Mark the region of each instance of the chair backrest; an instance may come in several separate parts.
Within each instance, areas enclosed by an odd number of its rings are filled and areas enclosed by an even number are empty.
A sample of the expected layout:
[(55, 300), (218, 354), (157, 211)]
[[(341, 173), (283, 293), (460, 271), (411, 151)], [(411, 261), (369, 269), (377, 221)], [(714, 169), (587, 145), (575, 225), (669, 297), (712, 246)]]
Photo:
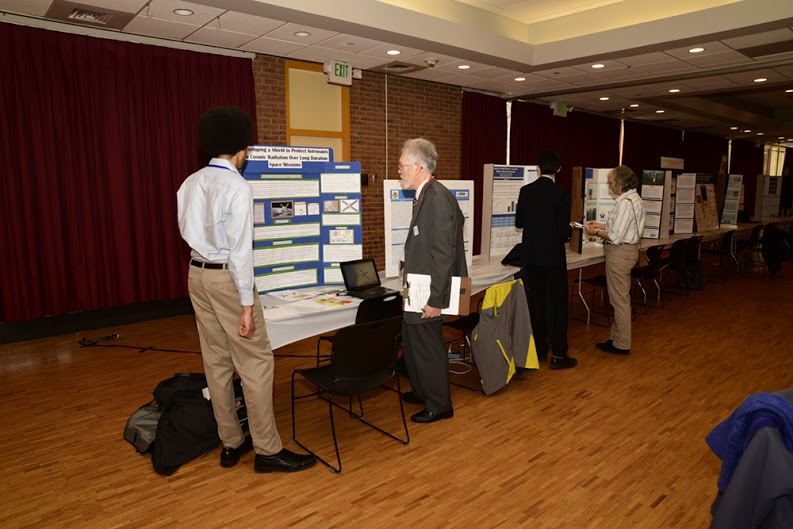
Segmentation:
[(723, 236), (720, 248), (721, 252), (729, 252), (732, 248), (735, 236), (736, 230), (730, 230)]
[(355, 321), (356, 324), (364, 323), (401, 316), (402, 314), (402, 296), (395, 294), (384, 298), (373, 298), (365, 299), (359, 304)]
[(700, 251), (702, 236), (691, 236), (686, 242), (686, 262), (695, 262), (699, 260), (700, 256)]
[(763, 228), (763, 224), (758, 224), (753, 227), (753, 228), (750, 234), (749, 241), (752, 242), (759, 242), (760, 238), (760, 235)]
[(334, 335), (331, 359), (331, 376), (334, 395), (348, 395), (362, 393), (380, 386), (392, 378), (395, 373), (396, 336), (401, 327), (402, 321), (401, 316), (346, 327), (341, 329)]
[(648, 275), (655, 277), (659, 273), (660, 269), (660, 262), (664, 245), (662, 244), (647, 248), (645, 251), (648, 260), (648, 264), (646, 267), (648, 270)]
[(674, 242), (670, 250), (669, 265), (672, 269), (681, 270), (685, 267), (686, 261), (686, 257), (687, 239), (681, 239)]

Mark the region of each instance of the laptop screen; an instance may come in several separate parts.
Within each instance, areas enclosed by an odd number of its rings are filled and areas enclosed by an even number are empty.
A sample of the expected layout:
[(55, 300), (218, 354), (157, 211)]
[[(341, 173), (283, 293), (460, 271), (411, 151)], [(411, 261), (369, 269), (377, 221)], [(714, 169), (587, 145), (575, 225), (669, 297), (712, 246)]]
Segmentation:
[(349, 291), (359, 290), (379, 286), (380, 282), (379, 276), (373, 259), (362, 259), (353, 261), (341, 262), (340, 266), (346, 289)]

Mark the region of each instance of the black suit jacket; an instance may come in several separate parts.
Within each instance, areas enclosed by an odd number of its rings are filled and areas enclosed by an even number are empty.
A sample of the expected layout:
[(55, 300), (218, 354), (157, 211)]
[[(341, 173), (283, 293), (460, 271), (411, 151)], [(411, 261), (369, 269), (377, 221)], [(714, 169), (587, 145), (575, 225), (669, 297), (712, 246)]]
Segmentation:
[[(434, 179), (424, 185), (415, 208), (405, 245), (405, 261), (404, 272), (431, 275), (431, 292), (427, 304), (436, 308), (443, 308), (449, 305), (452, 275), (463, 277), (468, 275), (465, 256), (463, 235), (464, 217), (454, 196), (443, 184)], [(421, 313), (404, 312), (404, 318), (407, 323), (420, 323), (432, 321), (429, 319), (421, 320)]]
[(562, 187), (554, 183), (550, 178), (540, 177), (539, 179), (521, 188), (516, 211), (515, 222), (516, 228), (523, 228), (521, 260), (524, 264), (566, 268), (566, 257), (564, 243), (572, 234), (570, 223), (570, 200), (568, 192)]

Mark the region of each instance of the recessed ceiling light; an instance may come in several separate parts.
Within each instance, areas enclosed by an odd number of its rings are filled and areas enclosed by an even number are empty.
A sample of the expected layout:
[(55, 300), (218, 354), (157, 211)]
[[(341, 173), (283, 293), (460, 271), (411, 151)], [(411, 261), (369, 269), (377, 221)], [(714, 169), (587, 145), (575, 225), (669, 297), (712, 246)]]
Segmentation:
[(784, 91), (787, 93), (793, 93), (793, 89), (788, 89)]
[(731, 130), (736, 130), (739, 128), (736, 126), (734, 126), (729, 129)]
[(662, 110), (656, 110), (656, 113), (663, 113), (666, 111)]
[(311, 33), (307, 31), (298, 31), (294, 33), (295, 36), (303, 38), (311, 35)]
[(696, 47), (689, 50), (689, 53), (699, 53), (705, 50), (704, 48), (700, 47)]
[(750, 133), (751, 131), (750, 129), (746, 129), (742, 131), (745, 133)]
[(630, 108), (638, 108), (639, 106), (639, 104), (632, 104), (628, 106), (630, 106)]
[(669, 92), (672, 93), (676, 93), (680, 92), (680, 89), (669, 89)]
[(758, 78), (754, 79), (754, 82), (759, 83), (767, 81), (767, 78)]
[(593, 63), (592, 68), (598, 69), (603, 68), (606, 66), (603, 64), (594, 64)]
[(524, 81), (527, 79), (524, 77), (517, 77), (513, 80), (520, 82), (520, 81)]
[(173, 10), (173, 13), (182, 16), (190, 16), (194, 14), (193, 10), (180, 8), (181, 9), (177, 9)]
[(467, 65), (463, 64), (465, 65), (460, 65), (456, 68), (463, 70), (469, 69), (470, 67), (470, 65)]
[(780, 136), (780, 137), (777, 138), (779, 139), (784, 139), (784, 136)]
[(765, 133), (761, 132), (758, 132), (757, 135), (762, 135)]
[(600, 97), (599, 100), (602, 101), (608, 101), (609, 99), (609, 97), (607, 97), (603, 96), (605, 97)]
[(386, 52), (388, 53), (386, 54), (391, 55), (398, 55), (402, 52), (398, 50), (390, 50)]

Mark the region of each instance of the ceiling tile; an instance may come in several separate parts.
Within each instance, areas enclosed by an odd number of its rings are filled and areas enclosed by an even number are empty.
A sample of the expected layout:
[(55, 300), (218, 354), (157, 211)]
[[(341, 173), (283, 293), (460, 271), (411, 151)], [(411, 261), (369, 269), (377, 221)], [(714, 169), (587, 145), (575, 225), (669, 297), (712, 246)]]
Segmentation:
[(667, 62), (673, 60), (673, 56), (663, 52), (655, 52), (651, 53), (636, 55), (628, 57), (621, 57), (618, 62), (631, 66), (642, 66), (648, 64)]
[(641, 70), (648, 72), (655, 75), (668, 75), (680, 73), (692, 72), (702, 69), (697, 66), (677, 59), (664, 62), (647, 64), (641, 65)]
[(44, 16), (52, 3), (52, 0), (0, 0), (0, 9), (14, 13), (35, 15), (38, 16)]
[[(177, 0), (154, 0), (141, 10), (139, 16), (149, 16), (155, 18), (174, 21), (184, 24), (202, 26), (224, 13), (225, 10)], [(177, 9), (188, 9), (193, 11), (193, 15), (187, 16), (176, 15), (173, 11)]]
[(351, 65), (352, 67), (362, 69), (369, 69), (386, 64), (381, 58), (373, 57), (368, 56), (360, 54), (356, 54), (346, 58), (345, 62)]
[(75, 3), (87, 6), (94, 6), (99, 10), (105, 10), (118, 11), (126, 13), (137, 13), (147, 4), (148, 0), (71, 0)]
[(721, 67), (731, 65), (744, 64), (753, 62), (752, 59), (734, 50), (730, 50), (722, 52), (704, 55), (700, 54), (693, 55), (684, 59), (686, 62), (702, 68), (708, 68)]
[(523, 75), (522, 73), (516, 71), (498, 67), (492, 67), (481, 70), (475, 70), (471, 72), (474, 76), (490, 79), (495, 79), (507, 77), (511, 79)]
[(196, 26), (173, 21), (144, 16), (135, 16), (122, 31), (126, 33), (181, 40), (197, 30)]
[(215, 46), (230, 48), (237, 48), (257, 38), (253, 35), (220, 30), (210, 27), (213, 23), (208, 25), (199, 29), (185, 39), (185, 41)]
[(285, 24), (285, 22), (277, 20), (229, 11), (228, 11), (219, 17), (220, 27), (225, 30), (259, 36), (263, 35)]
[(353, 53), (359, 53), (383, 45), (383, 42), (366, 38), (345, 34), (340, 34), (325, 40), (320, 43), (321, 46), (328, 48), (336, 49)]
[[(296, 43), (306, 45), (313, 45), (337, 35), (339, 33), (326, 30), (293, 23), (287, 23), (265, 34), (267, 37)], [(296, 36), (295, 32), (305, 31), (311, 34), (305, 37)]]
[[(721, 76), (733, 81), (742, 86), (757, 86), (759, 87), (771, 83), (785, 80), (788, 78), (771, 69), (762, 69), (748, 72), (744, 72), (731, 74), (725, 74)], [(763, 83), (755, 83), (754, 79), (766, 77), (767, 81)]]
[[(719, 41), (712, 41), (710, 42), (694, 44), (682, 47), (673, 48), (665, 51), (667, 54), (680, 59), (687, 59), (691, 57), (704, 56), (731, 50), (732, 49)], [(704, 51), (697, 53), (690, 53), (689, 50), (698, 47), (704, 48)]]
[(252, 41), (241, 47), (244, 50), (268, 55), (281, 56), (287, 56), (291, 53), (307, 47), (306, 45), (302, 45), (297, 43), (264, 37), (261, 37)]
[(346, 63), (348, 59), (354, 57), (354, 54), (349, 53), (329, 48), (324, 48), (320, 46), (312, 46), (290, 53), (288, 56), (289, 58), (314, 62), (324, 63), (333, 60), (338, 60)]
[(758, 33), (745, 36), (726, 39), (721, 39), (724, 44), (734, 49), (738, 49), (785, 41), (793, 39), (793, 31), (789, 28), (782, 28), (782, 29)]
[[(362, 52), (362, 54), (374, 57), (379, 57), (388, 61), (406, 61), (411, 57), (426, 53), (422, 50), (392, 44), (383, 44)], [(388, 55), (386, 52), (390, 50), (397, 50), (401, 53), (397, 55)]]

